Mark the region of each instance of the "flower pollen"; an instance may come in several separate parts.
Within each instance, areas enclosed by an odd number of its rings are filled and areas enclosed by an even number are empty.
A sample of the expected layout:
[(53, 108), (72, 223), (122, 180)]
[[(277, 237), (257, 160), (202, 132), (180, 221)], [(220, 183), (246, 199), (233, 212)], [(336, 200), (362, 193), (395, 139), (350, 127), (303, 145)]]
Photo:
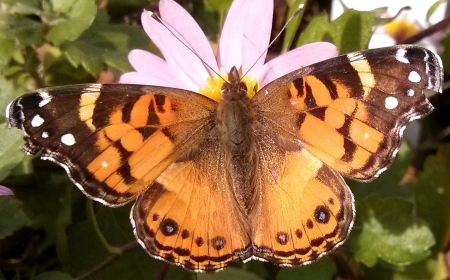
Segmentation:
[[(218, 102), (219, 102), (222, 96), (221, 94), (221, 90), (224, 83), (224, 80), (228, 81), (228, 75), (220, 75), (222, 76), (208, 77), (206, 81), (206, 86), (199, 88), (199, 93)], [(249, 76), (245, 76), (242, 80), (245, 84), (247, 86), (248, 92), (247, 94), (249, 98), (253, 97), (259, 89), (259, 85), (256, 79)]]
[(248, 90), (247, 94), (249, 98), (251, 98), (256, 94), (260, 87), (257, 80), (254, 77), (246, 76), (241, 80), (246, 84)]
[(198, 92), (203, 95), (212, 99), (218, 102), (221, 98), (221, 91), (224, 81), (224, 79), (220, 76), (216, 76), (214, 77), (208, 77), (206, 81), (206, 85), (204, 87), (200, 88)]

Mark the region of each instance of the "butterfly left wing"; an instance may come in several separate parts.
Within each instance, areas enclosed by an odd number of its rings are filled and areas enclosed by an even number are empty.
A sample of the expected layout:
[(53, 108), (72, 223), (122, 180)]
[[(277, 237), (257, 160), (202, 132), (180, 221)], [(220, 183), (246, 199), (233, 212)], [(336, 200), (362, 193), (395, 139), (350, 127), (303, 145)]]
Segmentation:
[(237, 203), (227, 178), (224, 148), (220, 141), (220, 134), (216, 132), (204, 136), (197, 149), (182, 159), (169, 166), (156, 180), (150, 188), (138, 197), (132, 211), (132, 218), (136, 236), (144, 248), (157, 258), (182, 266), (191, 271), (212, 272), (222, 269), (227, 266), (230, 261), (237, 260), (245, 261), (252, 256), (250, 233), (247, 216)]
[(400, 144), (403, 131), (407, 123), (431, 112), (432, 106), (423, 93), (426, 90), (441, 91), (443, 80), (442, 64), (440, 58), (430, 51), (418, 46), (401, 45), (392, 47), (362, 51), (334, 58), (300, 69), (280, 78), (263, 88), (253, 99), (262, 119), (266, 120), (272, 129), (281, 135), (297, 138), (308, 151), (333, 169), (346, 176), (363, 181), (372, 180), (391, 163)]
[(143, 85), (107, 84), (86, 84), (40, 89), (22, 96), (13, 101), (8, 108), (10, 126), (21, 128), (24, 132), (24, 150), (33, 156), (42, 150), (41, 157), (55, 162), (64, 167), (72, 180), (84, 193), (93, 199), (111, 206), (119, 206), (131, 200), (138, 194), (148, 188), (164, 169), (195, 146), (201, 136), (211, 129), (217, 103), (203, 96), (185, 90)]

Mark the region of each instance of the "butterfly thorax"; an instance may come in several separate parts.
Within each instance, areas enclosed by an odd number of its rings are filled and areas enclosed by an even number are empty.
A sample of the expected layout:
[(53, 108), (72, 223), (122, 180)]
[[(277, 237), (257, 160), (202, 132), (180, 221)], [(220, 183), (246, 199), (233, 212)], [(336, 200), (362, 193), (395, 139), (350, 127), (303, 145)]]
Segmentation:
[(255, 138), (254, 128), (255, 122), (255, 113), (250, 99), (247, 95), (247, 87), (240, 79), (237, 69), (234, 66), (229, 73), (229, 82), (224, 84), (222, 88), (222, 98), (219, 104), (217, 116), (222, 145), (225, 146), (227, 167), (227, 178), (241, 207), (248, 213), (249, 213), (254, 195), (255, 178), (254, 177), (256, 165), (256, 158), (254, 154)]

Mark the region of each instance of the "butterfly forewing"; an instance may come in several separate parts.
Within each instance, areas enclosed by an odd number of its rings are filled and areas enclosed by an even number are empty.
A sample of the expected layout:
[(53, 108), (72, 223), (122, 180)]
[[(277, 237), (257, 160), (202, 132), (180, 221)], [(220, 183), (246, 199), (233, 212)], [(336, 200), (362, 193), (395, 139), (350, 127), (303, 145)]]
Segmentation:
[(52, 160), (64, 167), (74, 182), (90, 197), (110, 205), (120, 205), (127, 202), (148, 187), (159, 175), (163, 170), (195, 145), (198, 137), (202, 137), (202, 131), (209, 131), (216, 103), (200, 95), (177, 89), (135, 85), (109, 85), (87, 84), (43, 89), (21, 96), (9, 105), (10, 125), (24, 130), (26, 142), (23, 149), (30, 154), (35, 154), (41, 150), (43, 158)]
[(318, 63), (287, 75), (264, 88), (254, 97), (261, 117), (272, 121), (273, 127), (281, 133), (295, 135), (301, 140), (303, 145), (309, 152), (340, 173), (359, 180), (371, 180), (391, 163), (401, 141), (402, 132), (407, 123), (430, 112), (433, 108), (422, 92), (427, 89), (437, 91), (441, 90), (442, 82), (442, 71), (439, 58), (432, 52), (424, 48), (413, 46), (398, 46), (353, 53)]

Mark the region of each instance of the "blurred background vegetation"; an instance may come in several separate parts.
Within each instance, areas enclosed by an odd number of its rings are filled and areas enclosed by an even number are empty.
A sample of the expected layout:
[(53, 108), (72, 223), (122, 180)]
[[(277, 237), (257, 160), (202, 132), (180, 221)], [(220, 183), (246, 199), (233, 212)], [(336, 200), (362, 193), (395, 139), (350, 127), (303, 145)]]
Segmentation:
[[(256, 279), (450, 279), (450, 147), (449, 143), (450, 101), (446, 82), (444, 93), (431, 96), (430, 100), (436, 109), (432, 114), (412, 125), (393, 165), (374, 182), (365, 184), (349, 181), (357, 201), (357, 216), (355, 225), (349, 239), (341, 248), (317, 262), (301, 268), (280, 268), (256, 261), (243, 264), (233, 264), (231, 268), (213, 275), (189, 273), (182, 269), (151, 258), (135, 241), (129, 219), (130, 205), (115, 209), (90, 201), (71, 183), (63, 169), (53, 163), (25, 156), (21, 149), (23, 143), (21, 131), (6, 128), (5, 106), (19, 95), (40, 87), (90, 82), (115, 82), (122, 72), (132, 71), (126, 56), (131, 49), (139, 48), (158, 53), (140, 26), (140, 14), (145, 9), (158, 12), (158, 1), (142, 0), (0, 0), (0, 138), (0, 184), (13, 190), (15, 196), (0, 196), (0, 279)], [(359, 11), (348, 9), (337, 19), (330, 21), (331, 0), (316, 1), (275, 0), (274, 21), (272, 35), (276, 35), (299, 3), (306, 3), (306, 9), (291, 22), (287, 29), (269, 50), (269, 58), (307, 42), (328, 41), (336, 44), (341, 54), (367, 48), (375, 27), (388, 23), (392, 18), (382, 18), (386, 9)], [(436, 49), (442, 57), (446, 74), (450, 71), (450, 44), (447, 18), (439, 24), (417, 27), (411, 38), (400, 26), (391, 34), (395, 42), (426, 43)], [(220, 33), (221, 25), (231, 0), (183, 0), (179, 2), (194, 16), (214, 46)], [(431, 15), (438, 6), (447, 3), (443, 0), (435, 2), (427, 12)]]

